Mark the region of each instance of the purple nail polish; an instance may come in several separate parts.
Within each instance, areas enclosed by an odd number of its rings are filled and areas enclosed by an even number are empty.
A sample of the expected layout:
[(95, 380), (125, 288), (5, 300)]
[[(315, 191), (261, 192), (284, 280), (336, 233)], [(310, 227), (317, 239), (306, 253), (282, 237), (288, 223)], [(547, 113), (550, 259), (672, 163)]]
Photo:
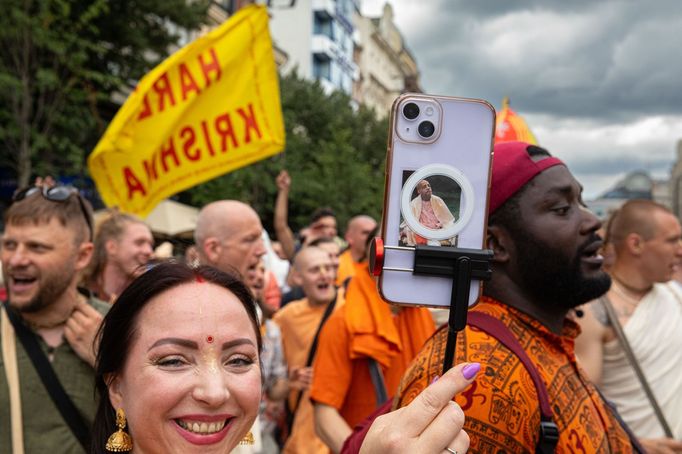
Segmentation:
[(439, 378), (439, 376), (437, 375), (435, 376), (434, 376), (430, 383), (431, 384), (435, 383)]
[(463, 367), (462, 372), (464, 378), (468, 380), (471, 379), (480, 371), (481, 367), (479, 363), (470, 363)]

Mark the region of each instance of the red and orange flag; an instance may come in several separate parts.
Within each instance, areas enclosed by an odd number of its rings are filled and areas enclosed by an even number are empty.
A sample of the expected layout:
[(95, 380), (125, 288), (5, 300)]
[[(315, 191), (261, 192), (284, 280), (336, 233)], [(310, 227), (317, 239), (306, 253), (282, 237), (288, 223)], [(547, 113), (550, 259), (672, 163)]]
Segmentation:
[(502, 109), (497, 113), (495, 135), (495, 143), (518, 141), (526, 142), (532, 144), (537, 144), (537, 140), (529, 128), (525, 120), (510, 108), (509, 103), (509, 97), (504, 97)]

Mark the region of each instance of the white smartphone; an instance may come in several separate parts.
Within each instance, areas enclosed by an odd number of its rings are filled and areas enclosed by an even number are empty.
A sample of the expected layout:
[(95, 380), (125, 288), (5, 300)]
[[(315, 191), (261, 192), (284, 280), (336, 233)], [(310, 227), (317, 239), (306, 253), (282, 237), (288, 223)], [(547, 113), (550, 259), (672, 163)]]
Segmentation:
[[(495, 109), (487, 102), (482, 100), (407, 93), (400, 96), (394, 103), (391, 110), (382, 229), (382, 237), (385, 248), (382, 273), (379, 280), (379, 290), (384, 299), (395, 304), (418, 306), (449, 307), (453, 290), (451, 277), (415, 275), (408, 271), (414, 267), (414, 246), (421, 245), (475, 249), (484, 249), (495, 118)], [(481, 295), (480, 281), (473, 279), (470, 290), (469, 305), (474, 304)]]

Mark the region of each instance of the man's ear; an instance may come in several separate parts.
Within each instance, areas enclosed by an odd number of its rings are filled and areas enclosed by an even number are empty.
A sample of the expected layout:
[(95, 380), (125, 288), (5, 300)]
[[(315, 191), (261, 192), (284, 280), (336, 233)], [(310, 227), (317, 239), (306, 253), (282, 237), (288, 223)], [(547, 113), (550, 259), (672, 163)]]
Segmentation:
[(120, 378), (111, 374), (107, 374), (104, 378), (108, 386), (109, 397), (112, 407), (115, 409), (121, 408), (123, 403), (123, 395)]
[(80, 271), (86, 268), (89, 264), (92, 258), (94, 250), (94, 244), (91, 242), (82, 242), (78, 247), (78, 251), (76, 259), (75, 268), (76, 271)]
[(625, 244), (630, 253), (635, 256), (639, 256), (643, 252), (644, 242), (642, 238), (639, 234), (635, 233), (631, 233), (627, 235), (625, 240)]
[(117, 248), (118, 245), (116, 240), (112, 239), (108, 239), (105, 243), (105, 248), (107, 255), (111, 255), (116, 252)]
[(297, 286), (302, 287), (303, 283), (303, 280), (301, 275), (299, 271), (294, 267), (292, 270), (291, 280), (295, 286)]
[(214, 264), (217, 263), (221, 254), (222, 244), (217, 237), (210, 237), (205, 239), (202, 246), (204, 254), (210, 263)]
[(502, 227), (497, 225), (488, 226), (487, 232), (486, 243), (487, 248), (492, 250), (494, 254), (493, 259), (494, 262), (503, 263), (509, 261), (509, 248), (512, 244), (511, 238), (508, 231)]

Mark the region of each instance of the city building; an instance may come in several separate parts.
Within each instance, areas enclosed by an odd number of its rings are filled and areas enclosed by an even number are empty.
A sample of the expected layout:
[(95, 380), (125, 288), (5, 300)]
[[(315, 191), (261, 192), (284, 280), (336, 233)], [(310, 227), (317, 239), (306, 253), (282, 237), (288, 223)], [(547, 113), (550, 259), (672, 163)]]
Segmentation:
[(356, 11), (355, 20), (359, 37), (356, 42), (354, 58), (359, 70), (359, 76), (354, 82), (352, 97), (355, 102), (373, 108), (380, 118), (388, 115), (391, 106), (396, 97), (404, 92), (422, 92), (419, 83), (419, 72), (415, 58), (408, 49), (402, 36), (393, 19), (393, 9), (390, 4), (386, 2), (381, 16), (376, 18), (365, 17)]
[(629, 173), (621, 180), (616, 183), (613, 187), (602, 194), (594, 200), (586, 202), (589, 209), (602, 220), (607, 219), (613, 211), (617, 209), (628, 200), (635, 199), (642, 199), (653, 200), (666, 206), (671, 208), (671, 187), (670, 180), (664, 179), (653, 179), (646, 171), (634, 171)]
[[(208, 18), (206, 24), (199, 30), (190, 31), (182, 30), (178, 30), (181, 37), (178, 49), (196, 39), (200, 36), (207, 33), (214, 28), (220, 25), (239, 9), (250, 4), (258, 3), (260, 4), (269, 2), (250, 0), (213, 0), (209, 6), (207, 13)], [(281, 68), (288, 62), (288, 55), (286, 51), (276, 45), (273, 39), (273, 49), (275, 61), (277, 68)]]
[(679, 140), (676, 145), (676, 160), (673, 165), (669, 186), (670, 188), (670, 204), (673, 211), (678, 218), (682, 218), (682, 140)]
[(271, 17), (270, 28), (274, 44), (285, 52), (289, 59), (280, 70), (285, 74), (295, 70), (301, 77), (311, 80), (318, 80), (326, 93), (338, 90), (351, 96), (354, 82), (358, 77), (358, 68), (353, 59), (355, 28), (353, 21), (354, 14), (359, 10), (359, 0), (298, 0), (286, 7), (278, 7), (274, 3), (269, 9)]

